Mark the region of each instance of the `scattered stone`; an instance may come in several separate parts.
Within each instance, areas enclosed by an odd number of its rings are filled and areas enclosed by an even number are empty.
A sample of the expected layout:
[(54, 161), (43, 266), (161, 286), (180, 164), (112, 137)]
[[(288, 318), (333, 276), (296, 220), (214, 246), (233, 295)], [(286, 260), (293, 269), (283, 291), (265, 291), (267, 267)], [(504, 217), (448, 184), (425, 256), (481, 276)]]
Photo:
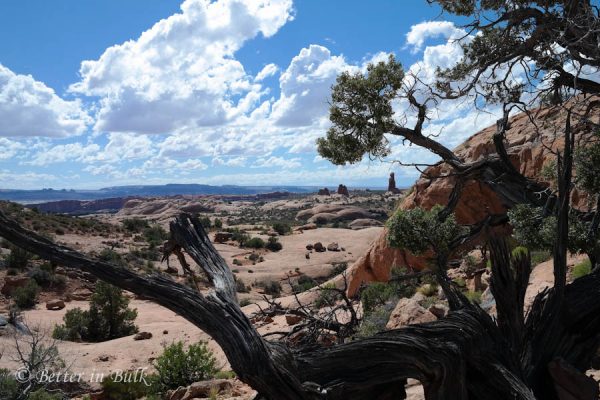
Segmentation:
[(279, 236), (278, 232), (277, 232), (273, 230), (269, 230), (267, 233), (267, 235), (271, 237), (275, 237)]
[(298, 324), (302, 319), (302, 317), (298, 315), (288, 314), (285, 315), (286, 323), (291, 326)]
[(349, 192), (347, 187), (345, 185), (341, 184), (338, 186), (337, 193), (338, 194), (346, 196), (349, 196)]
[(324, 252), (327, 250), (321, 242), (317, 242), (313, 245), (313, 249), (317, 252)]
[(142, 340), (147, 340), (152, 338), (152, 333), (148, 332), (140, 332), (136, 334), (133, 339), (137, 341)]
[(5, 281), (0, 293), (6, 296), (11, 296), (13, 291), (17, 288), (26, 286), (29, 281), (29, 277), (18, 277), (6, 276)]
[(310, 251), (314, 249), (312, 248), (314, 248), (312, 244), (307, 244), (306, 247), (306, 249)]
[(106, 362), (109, 361), (110, 357), (107, 355), (102, 355), (98, 357), (98, 360), (102, 362)]
[(231, 232), (218, 232), (215, 234), (214, 241), (214, 242), (219, 243), (224, 243), (232, 239), (233, 235)]
[(330, 192), (328, 188), (321, 188), (323, 189), (319, 189), (318, 194), (319, 195), (323, 195), (330, 196)]
[(163, 334), (165, 335), (169, 333), (168, 330), (163, 330)]
[(333, 242), (327, 245), (327, 249), (328, 251), (339, 252), (340, 250), (339, 246), (337, 242)]
[(60, 310), (64, 308), (65, 308), (65, 304), (63, 300), (57, 299), (53, 299), (55, 300), (50, 300), (47, 302), (46, 303), (46, 309), (49, 310)]
[(306, 252), (305, 254), (305, 258), (308, 259), (310, 259), (310, 252)]
[(397, 329), (408, 325), (422, 323), (431, 322), (437, 320), (434, 314), (424, 308), (413, 298), (410, 299), (406, 298), (402, 298), (398, 303), (393, 311), (387, 324), (385, 329)]

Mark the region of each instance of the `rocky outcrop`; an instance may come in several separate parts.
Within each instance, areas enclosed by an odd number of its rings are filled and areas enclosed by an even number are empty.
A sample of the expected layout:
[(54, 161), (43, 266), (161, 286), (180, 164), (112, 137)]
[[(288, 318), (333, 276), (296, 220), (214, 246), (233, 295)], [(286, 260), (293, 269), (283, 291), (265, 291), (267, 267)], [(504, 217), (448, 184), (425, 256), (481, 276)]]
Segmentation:
[[(536, 117), (536, 124), (532, 124), (528, 116), (521, 114), (512, 117), (509, 122), (510, 127), (506, 134), (506, 145), (509, 156), (516, 168), (526, 176), (539, 178), (544, 165), (555, 157), (551, 152), (563, 148), (564, 140), (561, 136), (555, 136), (555, 132), (560, 132), (565, 123), (566, 113), (553, 110), (541, 110)], [(406, 251), (390, 248), (386, 242), (386, 230), (372, 244), (369, 250), (349, 268), (349, 293), (354, 295), (363, 282), (388, 280), (392, 266), (403, 266), (421, 270), (426, 264), (426, 258), (416, 257)], [(466, 184), (455, 210), (456, 219), (461, 224), (473, 224), (493, 213), (503, 213), (507, 211), (507, 207), (495, 193), (487, 186), (478, 182), (472, 181)], [(422, 176), (417, 181), (409, 193), (400, 204), (399, 209), (410, 209), (416, 207), (430, 208), (437, 204), (445, 205), (455, 184), (455, 177), (431, 180)], [(454, 151), (466, 161), (474, 161), (495, 151), (492, 138), (496, 130), (495, 125), (487, 128), (469, 138)], [(439, 164), (427, 169), (424, 173), (430, 176), (440, 176), (451, 172), (446, 165)], [(587, 198), (575, 189), (572, 195), (574, 204), (583, 209), (587, 208)], [(591, 132), (580, 130), (580, 143), (585, 143), (585, 135), (589, 136)], [(390, 185), (394, 183), (390, 175)], [(596, 124), (599, 118), (594, 116)], [(536, 131), (536, 125), (541, 129)]]
[(64, 308), (65, 308), (65, 304), (63, 300), (57, 299), (53, 299), (55, 300), (50, 300), (46, 302), (46, 309), (49, 310), (60, 310)]
[(301, 220), (306, 220), (310, 223), (325, 224), (334, 222), (351, 221), (358, 219), (371, 219), (378, 218), (384, 215), (384, 212), (374, 212), (355, 206), (331, 204), (322, 204), (314, 207), (310, 209), (299, 211), (296, 216), (296, 219)]
[(366, 218), (360, 218), (362, 219), (357, 219), (348, 224), (348, 228), (355, 230), (363, 229), (371, 227), (379, 227), (384, 226), (382, 222), (374, 219)]
[(328, 188), (321, 188), (323, 189), (319, 189), (318, 194), (319, 195), (323, 195), (330, 196), (330, 192)]
[(406, 298), (402, 298), (397, 304), (392, 312), (389, 320), (386, 326), (386, 329), (397, 329), (409, 325), (430, 322), (437, 320), (436, 316), (428, 310), (421, 306), (416, 299)]
[(395, 173), (391, 171), (390, 176), (388, 182), (388, 186), (387, 191), (395, 194), (402, 192), (396, 187), (395, 177)]
[(27, 277), (20, 277), (6, 276), (2, 289), (1, 288), (0, 293), (6, 296), (10, 296), (14, 290), (18, 288), (25, 287), (28, 283), (30, 279)]
[(97, 200), (84, 201), (76, 200), (64, 200), (30, 205), (43, 212), (53, 213), (74, 214), (84, 214), (106, 212), (115, 212), (121, 209), (125, 203), (132, 199), (118, 197), (116, 198), (109, 198)]
[(345, 185), (341, 184), (338, 186), (337, 193), (337, 194), (345, 196), (349, 196), (349, 192), (347, 187)]

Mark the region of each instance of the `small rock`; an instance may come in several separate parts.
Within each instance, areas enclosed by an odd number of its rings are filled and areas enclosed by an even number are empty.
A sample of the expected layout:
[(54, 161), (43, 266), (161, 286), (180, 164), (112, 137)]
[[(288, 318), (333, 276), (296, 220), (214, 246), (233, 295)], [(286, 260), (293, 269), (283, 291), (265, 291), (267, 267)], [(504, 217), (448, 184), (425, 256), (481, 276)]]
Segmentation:
[(340, 251), (339, 246), (337, 242), (333, 242), (327, 245), (327, 250), (330, 251), (336, 252)]
[(0, 317), (0, 327), (3, 326), (4, 326), (8, 325), (8, 321), (5, 317), (1, 316)]
[(275, 237), (279, 236), (278, 232), (277, 232), (273, 230), (269, 230), (267, 233), (267, 235), (271, 237)]
[(314, 249), (312, 248), (314, 248), (312, 244), (307, 244), (306, 247), (306, 249), (310, 251)]
[(102, 362), (106, 362), (109, 361), (110, 357), (107, 355), (102, 355), (98, 357), (98, 360)]
[(310, 259), (310, 252), (306, 252), (305, 254), (305, 258), (308, 259)]
[(285, 315), (286, 321), (286, 323), (291, 326), (294, 325), (298, 324), (302, 319), (302, 317), (298, 315), (288, 314)]
[(60, 310), (64, 308), (65, 308), (65, 304), (63, 300), (58, 299), (54, 299), (47, 302), (46, 303), (46, 309), (49, 310)]
[(431, 312), (424, 308), (414, 299), (403, 298), (398, 303), (392, 313), (386, 327), (388, 329), (397, 329), (407, 325), (429, 322), (435, 321), (437, 318)]
[(147, 340), (152, 338), (152, 334), (149, 332), (139, 332), (134, 336), (134, 340), (138, 341), (141, 340)]
[(438, 318), (442, 318), (446, 316), (449, 310), (449, 309), (446, 305), (437, 303), (431, 306), (428, 310), (434, 315)]
[(313, 247), (316, 252), (324, 252), (327, 250), (321, 242), (318, 242), (314, 244)]
[(87, 289), (83, 288), (85, 289), (79, 289), (68, 295), (70, 299), (80, 301), (84, 301), (89, 300), (89, 299), (92, 295), (93, 294), (91, 290)]
[(163, 334), (165, 335), (169, 333), (168, 330), (163, 330)]

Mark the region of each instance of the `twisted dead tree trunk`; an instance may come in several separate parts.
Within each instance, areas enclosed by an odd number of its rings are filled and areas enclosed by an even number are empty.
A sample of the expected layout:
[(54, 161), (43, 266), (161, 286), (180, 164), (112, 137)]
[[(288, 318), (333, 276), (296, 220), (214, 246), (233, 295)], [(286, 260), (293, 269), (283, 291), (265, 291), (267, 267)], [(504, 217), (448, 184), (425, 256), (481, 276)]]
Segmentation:
[[(338, 399), (376, 400), (405, 398), (404, 387), (407, 378), (415, 378), (422, 382), (428, 400), (436, 399), (558, 399), (547, 365), (558, 358), (580, 371), (585, 371), (600, 340), (600, 270), (565, 286), (560, 307), (550, 307), (558, 293), (552, 290), (539, 295), (525, 320), (523, 302), (530, 266), (529, 258), (511, 259), (506, 246), (497, 243), (492, 245), (492, 288), (498, 303), (498, 321), (494, 320), (478, 307), (468, 302), (461, 293), (450, 284), (443, 285), (450, 296), (458, 300), (448, 317), (434, 322), (381, 333), (370, 338), (322, 349), (293, 351), (279, 343), (268, 342), (260, 336), (238, 305), (232, 273), (211, 243), (198, 220), (187, 215), (181, 215), (171, 223), (172, 240), (201, 266), (212, 284), (212, 289), (204, 295), (163, 275), (141, 276), (126, 268), (90, 258), (23, 228), (0, 212), (0, 235), (16, 245), (58, 264), (86, 271), (105, 281), (149, 299), (177, 313), (207, 333), (220, 345), (237, 375), (265, 398), (273, 400)], [(591, 400), (596, 397), (575, 397)]]

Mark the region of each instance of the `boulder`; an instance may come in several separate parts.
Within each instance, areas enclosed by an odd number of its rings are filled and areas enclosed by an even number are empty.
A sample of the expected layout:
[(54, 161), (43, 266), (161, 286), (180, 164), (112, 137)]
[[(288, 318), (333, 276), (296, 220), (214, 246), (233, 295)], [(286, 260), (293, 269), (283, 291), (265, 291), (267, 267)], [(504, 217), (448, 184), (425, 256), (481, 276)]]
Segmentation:
[(219, 243), (224, 243), (232, 239), (233, 235), (231, 232), (218, 232), (215, 234), (214, 241), (214, 242)]
[(328, 251), (339, 252), (340, 250), (339, 246), (337, 242), (333, 242), (327, 245), (327, 249)]
[(8, 319), (0, 315), (0, 327), (2, 327), (8, 325)]
[(384, 226), (382, 222), (374, 219), (368, 218), (358, 218), (360, 219), (355, 219), (355, 220), (348, 224), (348, 227), (354, 230), (358, 230), (363, 229), (370, 227), (379, 227)]
[(347, 187), (345, 185), (341, 184), (338, 186), (337, 193), (337, 194), (345, 196), (349, 196), (349, 192)]
[(446, 316), (448, 314), (449, 310), (448, 306), (444, 305), (446, 304), (437, 303), (429, 307), (428, 311), (438, 318), (442, 318)]
[(313, 246), (314, 251), (319, 252), (324, 252), (327, 250), (321, 242), (316, 242)]
[(64, 308), (65, 308), (65, 304), (63, 300), (57, 299), (53, 299), (55, 300), (50, 300), (46, 302), (46, 309), (49, 310), (60, 310)]
[(152, 338), (152, 333), (148, 332), (140, 332), (136, 334), (133, 339), (137, 341), (143, 340), (147, 340)]
[(435, 321), (437, 319), (435, 315), (423, 307), (414, 299), (403, 298), (398, 303), (392, 312), (389, 320), (386, 326), (386, 329), (397, 329), (408, 325)]
[(75, 291), (69, 294), (68, 295), (69, 299), (79, 301), (86, 301), (90, 299), (93, 293), (91, 290), (84, 288)]
[(306, 247), (306, 249), (310, 251), (313, 250), (314, 246), (311, 244), (307, 244)]
[(11, 296), (13, 292), (16, 288), (20, 288), (26, 286), (30, 279), (28, 277), (6, 276), (4, 282), (4, 284), (0, 292), (1, 293), (6, 296)]

